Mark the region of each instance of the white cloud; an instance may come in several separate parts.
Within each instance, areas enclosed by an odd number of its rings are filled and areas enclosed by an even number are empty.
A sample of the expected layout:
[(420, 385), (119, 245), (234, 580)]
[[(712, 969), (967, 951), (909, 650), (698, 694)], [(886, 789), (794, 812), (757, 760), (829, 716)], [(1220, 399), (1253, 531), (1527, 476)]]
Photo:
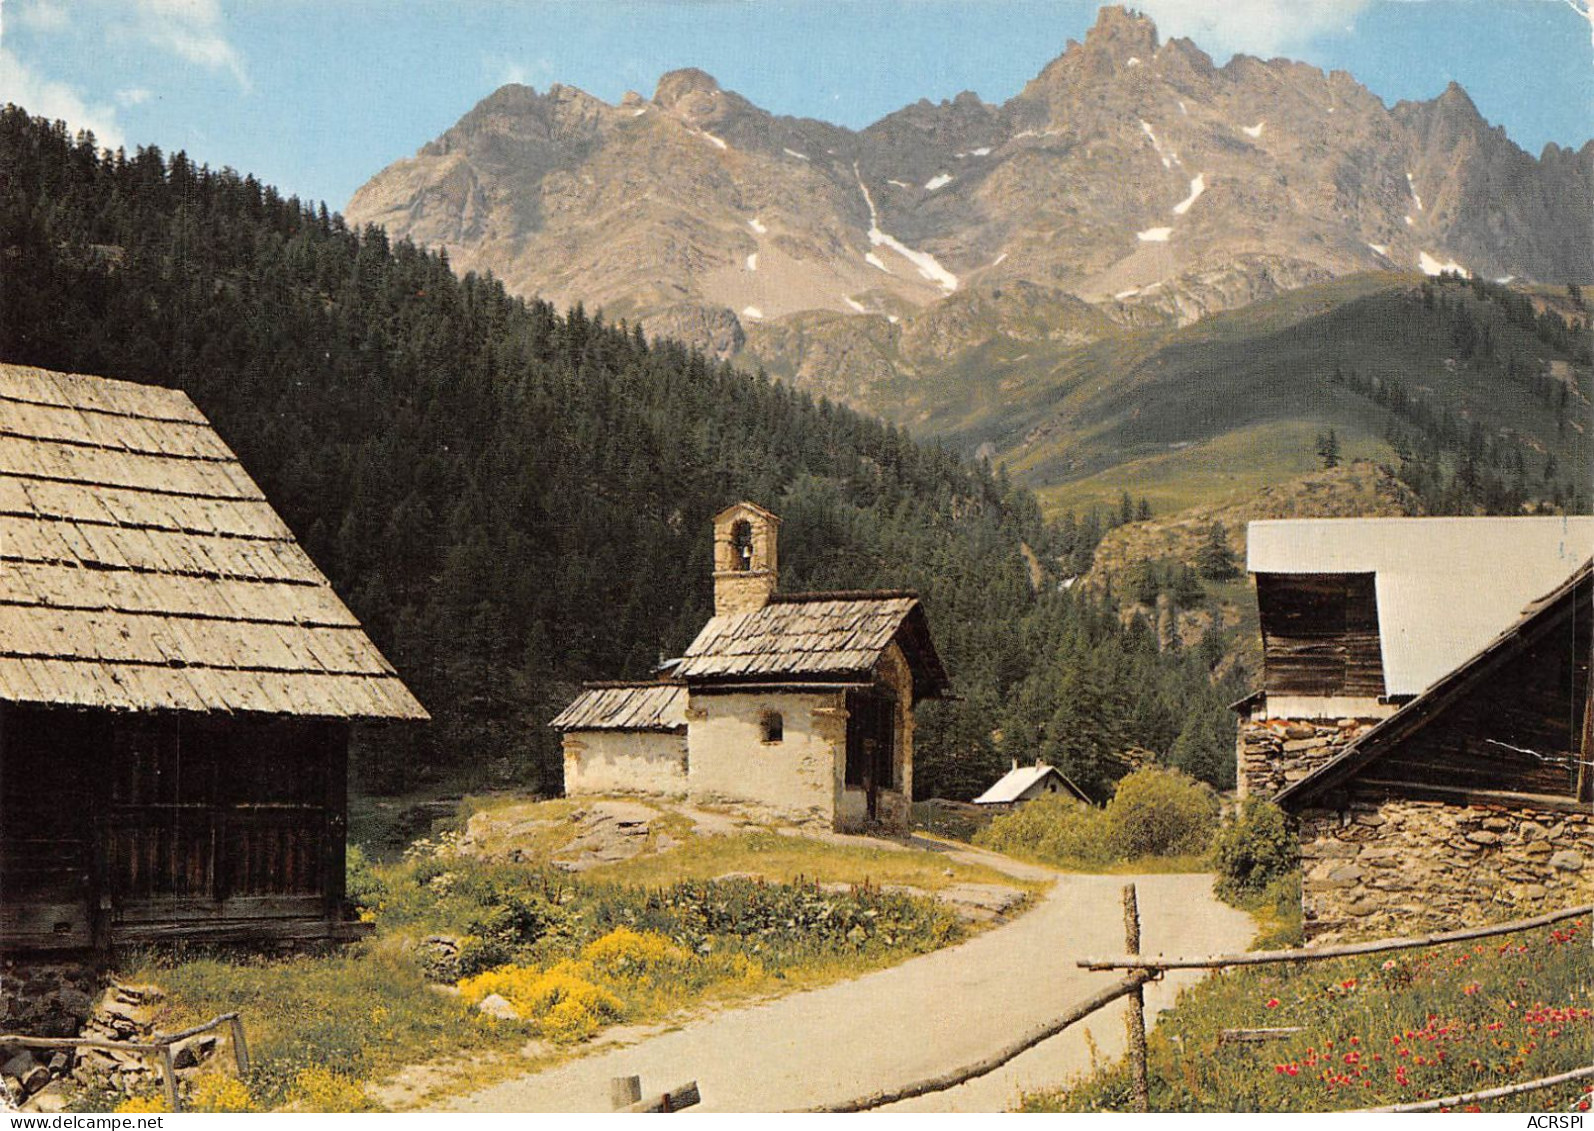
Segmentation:
[(140, 105), (148, 101), (153, 95), (149, 89), (141, 87), (136, 87), (118, 90), (114, 96), (119, 106), (128, 107)]
[(65, 8), (54, 0), (34, 0), (30, 3), (18, 3), (13, 0), (8, 15), (20, 25), (39, 32), (58, 32), (66, 30), (70, 24), (70, 18)]
[(11, 102), (26, 109), (29, 113), (51, 120), (64, 120), (74, 130), (92, 130), (100, 147), (117, 148), (125, 143), (114, 107), (87, 103), (79, 92), (71, 87), (38, 74), (6, 48), (0, 46), (0, 103)]
[(141, 39), (184, 60), (211, 70), (228, 70), (246, 92), (251, 88), (241, 56), (225, 35), (219, 0), (136, 0), (133, 31)]
[(1296, 52), (1324, 33), (1346, 31), (1372, 0), (1136, 0), (1134, 6), (1151, 16), (1163, 38), (1189, 37), (1220, 61), (1232, 53), (1243, 53), (1268, 57)]

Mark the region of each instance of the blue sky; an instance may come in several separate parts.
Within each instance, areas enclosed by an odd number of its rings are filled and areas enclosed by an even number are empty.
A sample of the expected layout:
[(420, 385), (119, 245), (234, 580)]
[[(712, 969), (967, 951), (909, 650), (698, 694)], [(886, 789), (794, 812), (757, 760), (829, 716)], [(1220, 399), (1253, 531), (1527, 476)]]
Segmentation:
[[(664, 70), (696, 65), (772, 112), (818, 117), (857, 128), (921, 96), (939, 100), (969, 88), (991, 102), (1007, 99), (1095, 20), (1093, 0), (406, 0), (0, 0), (0, 99), (96, 132), (103, 143), (185, 149), (196, 161), (248, 171), (288, 192), (341, 207), (364, 179), (437, 135), (502, 82), (570, 83), (612, 102), (630, 88), (648, 95)], [(1287, 56), (1350, 72), (1387, 101), (1436, 96), (1452, 78), (1465, 86), (1484, 115), (1535, 155), (1548, 140), (1578, 146), (1594, 135), (1594, 49), (1590, 23), (1568, 0), (1136, 0), (1167, 36), (1187, 34), (1221, 63), (1234, 52)]]

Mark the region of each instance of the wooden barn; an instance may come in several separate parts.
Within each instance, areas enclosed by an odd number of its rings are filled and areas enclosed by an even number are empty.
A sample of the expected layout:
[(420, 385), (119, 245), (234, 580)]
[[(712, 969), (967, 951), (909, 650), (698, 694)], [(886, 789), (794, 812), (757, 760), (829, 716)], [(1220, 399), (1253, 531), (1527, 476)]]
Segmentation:
[(1248, 567), (1255, 580), (1263, 648), (1262, 680), (1258, 692), (1235, 705), (1242, 715), (1237, 773), (1240, 793), (1271, 797), (1332, 758), (1354, 739), (1467, 661), (1517, 618), (1524, 607), (1566, 579), (1594, 548), (1594, 518), (1548, 516), (1272, 520), (1248, 525)]
[(1277, 795), (1276, 801), (1299, 820), (1304, 864), (1303, 907), (1309, 936), (1410, 932), (1414, 926), (1453, 925), (1575, 905), (1594, 897), (1594, 715), (1590, 694), (1591, 643), (1594, 639), (1594, 565), (1587, 562), (1555, 589), (1529, 605), (1505, 631), (1327, 761)]
[(343, 909), (347, 752), (356, 721), (425, 719), (420, 707), (204, 417), (180, 391), (0, 364), (0, 949), (68, 949), (181, 939), (336, 939), (359, 933)]

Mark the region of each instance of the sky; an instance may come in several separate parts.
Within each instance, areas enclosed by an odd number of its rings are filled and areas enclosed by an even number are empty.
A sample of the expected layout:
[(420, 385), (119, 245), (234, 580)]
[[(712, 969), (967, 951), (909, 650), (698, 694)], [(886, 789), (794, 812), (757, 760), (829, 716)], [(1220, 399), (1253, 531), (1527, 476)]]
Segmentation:
[[(102, 145), (157, 145), (214, 167), (231, 166), (298, 196), (339, 208), (374, 173), (439, 135), (482, 98), (506, 82), (574, 85), (613, 103), (629, 89), (650, 95), (662, 72), (698, 66), (767, 110), (860, 127), (921, 97), (937, 101), (971, 89), (990, 103), (1006, 100), (1094, 22), (1097, 0), (0, 0), (0, 99), (94, 132)], [(1289, 57), (1352, 74), (1387, 102), (1435, 97), (1453, 79), (1466, 88), (1484, 116), (1535, 156), (1550, 141), (1578, 147), (1594, 136), (1594, 26), (1575, 0), (1134, 0), (1167, 37), (1186, 34), (1222, 64), (1234, 53)]]

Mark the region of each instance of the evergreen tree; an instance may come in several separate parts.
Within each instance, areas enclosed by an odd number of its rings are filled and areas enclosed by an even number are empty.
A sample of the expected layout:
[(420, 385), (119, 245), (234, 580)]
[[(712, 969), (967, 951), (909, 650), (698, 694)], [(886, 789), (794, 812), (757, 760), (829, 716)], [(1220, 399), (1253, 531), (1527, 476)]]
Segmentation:
[(1340, 462), (1340, 448), (1335, 430), (1331, 428), (1325, 432), (1318, 435), (1316, 442), (1316, 451), (1322, 468), (1329, 469), (1337, 467)]
[(1229, 580), (1239, 575), (1239, 569), (1225, 530), (1221, 523), (1215, 521), (1210, 526), (1205, 540), (1197, 553), (1197, 570), (1200, 576), (1206, 580), (1219, 581)]

